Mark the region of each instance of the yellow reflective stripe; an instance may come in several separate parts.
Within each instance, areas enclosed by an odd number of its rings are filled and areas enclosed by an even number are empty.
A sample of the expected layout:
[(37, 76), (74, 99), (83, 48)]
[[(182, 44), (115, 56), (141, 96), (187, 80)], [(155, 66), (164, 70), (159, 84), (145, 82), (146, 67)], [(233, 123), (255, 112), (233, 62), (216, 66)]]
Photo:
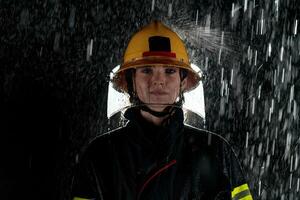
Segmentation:
[(77, 197), (74, 197), (73, 200), (92, 200), (90, 199)]
[(250, 195), (247, 196), (240, 199), (241, 200), (253, 200), (252, 196)]
[(232, 200), (253, 200), (248, 186), (247, 184), (243, 184), (243, 185), (237, 187), (233, 189), (233, 191), (231, 193)]

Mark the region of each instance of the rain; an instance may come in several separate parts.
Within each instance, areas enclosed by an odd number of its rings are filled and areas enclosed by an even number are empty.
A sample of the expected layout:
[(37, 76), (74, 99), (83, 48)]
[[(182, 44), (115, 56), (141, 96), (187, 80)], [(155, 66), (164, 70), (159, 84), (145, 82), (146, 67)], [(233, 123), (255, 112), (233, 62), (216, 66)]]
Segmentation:
[(0, 192), (5, 191), (1, 198), (12, 196), (18, 198), (30, 196), (34, 199), (69, 199), (74, 167), (78, 161), (78, 156), (92, 138), (109, 130), (110, 123), (106, 116), (107, 96), (111, 70), (122, 62), (122, 55), (131, 36), (143, 26), (154, 20), (160, 20), (177, 32), (187, 46), (191, 61), (201, 69), (203, 74), (202, 80), (205, 100), (205, 128), (226, 138), (232, 146), (243, 168), (254, 199), (300, 199), (300, 170), (299, 166), (300, 144), (299, 110), (300, 96), (300, 30), (299, 26), (300, 14), (300, 1), (296, 0), (211, 0), (153, 0), (131, 1), (120, 0), (112, 1), (105, 0), (67, 1), (56, 0), (4, 1), (0, 2), (0, 61), (0, 79), (1, 83), (0, 96), (1, 129), (0, 146)]

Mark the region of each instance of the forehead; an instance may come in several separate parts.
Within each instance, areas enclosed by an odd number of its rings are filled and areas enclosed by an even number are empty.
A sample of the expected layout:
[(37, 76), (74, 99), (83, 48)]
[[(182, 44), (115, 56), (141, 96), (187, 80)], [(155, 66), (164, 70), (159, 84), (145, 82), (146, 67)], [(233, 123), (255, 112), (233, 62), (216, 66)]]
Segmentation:
[(141, 69), (147, 68), (158, 69), (164, 69), (169, 68), (176, 69), (180, 68), (176, 66), (164, 65), (146, 65), (144, 66), (140, 66), (135, 68), (136, 70)]

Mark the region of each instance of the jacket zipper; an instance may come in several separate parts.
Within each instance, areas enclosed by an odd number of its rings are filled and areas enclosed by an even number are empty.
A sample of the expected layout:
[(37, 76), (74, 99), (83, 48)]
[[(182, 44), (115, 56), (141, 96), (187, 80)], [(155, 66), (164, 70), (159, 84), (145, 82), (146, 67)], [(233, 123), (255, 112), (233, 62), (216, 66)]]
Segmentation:
[(175, 160), (173, 160), (158, 170), (145, 181), (138, 193), (138, 195), (137, 199), (140, 199), (140, 197), (142, 193), (150, 182), (156, 177), (162, 173), (175, 164), (176, 164), (177, 160), (173, 159)]

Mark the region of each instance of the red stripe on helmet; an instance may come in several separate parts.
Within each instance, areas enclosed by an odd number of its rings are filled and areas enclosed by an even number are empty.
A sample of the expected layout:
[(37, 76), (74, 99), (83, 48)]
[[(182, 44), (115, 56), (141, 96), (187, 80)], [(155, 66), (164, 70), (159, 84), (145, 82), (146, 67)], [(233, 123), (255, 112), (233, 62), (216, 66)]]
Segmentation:
[(176, 53), (171, 52), (159, 51), (150, 51), (146, 52), (143, 52), (143, 57), (154, 56), (160, 56), (169, 57), (176, 58)]

